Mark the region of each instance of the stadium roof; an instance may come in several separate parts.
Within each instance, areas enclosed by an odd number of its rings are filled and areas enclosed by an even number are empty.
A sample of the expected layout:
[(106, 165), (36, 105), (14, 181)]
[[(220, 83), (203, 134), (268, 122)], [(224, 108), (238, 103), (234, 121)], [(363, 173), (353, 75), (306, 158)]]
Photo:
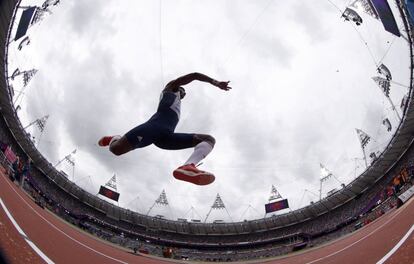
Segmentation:
[[(158, 219), (129, 211), (106, 202), (83, 190), (68, 180), (39, 152), (22, 126), (12, 103), (13, 93), (12, 89), (9, 85), (7, 76), (12, 75), (8, 73), (7, 62), (7, 45), (11, 38), (9, 30), (14, 20), (15, 7), (21, 1), (15, 0), (2, 0), (0, 4), (0, 36), (1, 42), (0, 51), (1, 61), (0, 65), (2, 73), (0, 77), (0, 111), (9, 128), (17, 142), (23, 150), (32, 160), (35, 166), (61, 187), (82, 201), (104, 212), (109, 216), (153, 228), (161, 227), (180, 233), (180, 226), (190, 224), (172, 220)], [(414, 120), (413, 83), (413, 61), (412, 36), (408, 33), (410, 45), (411, 75), (406, 77), (410, 79), (410, 85), (408, 101), (404, 110), (404, 116), (396, 132), (385, 149), (378, 157), (362, 174), (349, 184), (334, 194), (303, 208), (284, 214), (265, 219), (261, 219), (238, 223), (227, 223), (221, 232), (232, 232), (239, 233), (263, 230), (290, 225), (310, 219), (336, 208), (353, 199), (366, 190), (385, 175), (408, 149), (414, 140)], [(200, 232), (206, 231), (215, 224), (191, 223)], [(400, 9), (406, 31), (411, 33), (406, 17), (405, 10)], [(242, 229), (244, 225), (249, 226), (249, 230)]]

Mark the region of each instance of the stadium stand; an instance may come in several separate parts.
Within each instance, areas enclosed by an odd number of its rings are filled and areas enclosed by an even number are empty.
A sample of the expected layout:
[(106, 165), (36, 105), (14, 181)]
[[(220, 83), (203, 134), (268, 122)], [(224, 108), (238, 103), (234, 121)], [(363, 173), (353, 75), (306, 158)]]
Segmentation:
[[(11, 102), (12, 96), (4, 76), (0, 79), (0, 144), (1, 148), (0, 159), (3, 169), (10, 176), (10, 180), (21, 186), (32, 198), (37, 205), (59, 216), (75, 226), (100, 238), (130, 249), (134, 252), (139, 252), (164, 257), (192, 260), (213, 261), (231, 261), (266, 258), (285, 254), (308, 247), (316, 246), (349, 233), (373, 221), (396, 207), (398, 195), (413, 186), (414, 162), (414, 149), (413, 145), (414, 125), (412, 121), (414, 117), (413, 104), (411, 99), (405, 110), (405, 118), (385, 150), (369, 167), (363, 174), (335, 194), (303, 208), (285, 214), (257, 220), (229, 223), (201, 223), (183, 222), (156, 218), (140, 214), (111, 204), (84, 190), (69, 180), (49, 163), (36, 148), (28, 135), (22, 127)], [(0, 29), (2, 43), (7, 43), (8, 28), (13, 16), (13, 10), (18, 1), (12, 0), (0, 1), (1, 12)], [(17, 164), (10, 162), (4, 153), (8, 147), (19, 158)], [(2, 63), (2, 73), (7, 73), (6, 65)], [(8, 52), (1, 53), (3, 63)], [(413, 92), (410, 88), (410, 99)]]
[[(371, 188), (362, 193), (357, 197), (329, 212), (300, 223), (271, 229), (271, 223), (275, 221), (278, 217), (272, 217), (265, 219), (235, 223), (214, 224), (192, 223), (186, 223), (147, 217), (149, 223), (157, 221), (158, 228), (134, 224), (134, 218), (143, 216), (129, 210), (118, 208), (124, 217), (114, 213), (110, 215), (100, 208), (115, 206), (102, 200), (99, 207), (95, 207), (81, 200), (90, 195), (66, 179), (63, 189), (33, 166), (23, 177), (23, 187), (39, 206), (43, 207), (58, 215), (70, 223), (96, 236), (121, 246), (159, 256), (164, 256), (163, 248), (173, 248), (174, 256), (181, 259), (212, 261), (229, 261), (271, 257), (291, 252), (301, 245), (305, 247), (316, 246), (351, 232), (371, 222), (396, 206), (397, 195), (412, 186), (414, 170), (414, 148), (410, 148), (399, 163), (385, 176), (381, 179)], [(4, 140), (11, 139), (6, 127), (2, 121), (1, 132), (3, 150), (8, 144)], [(260, 221), (267, 221), (269, 228), (264, 230), (250, 231)], [(193, 232), (180, 232), (177, 227), (174, 233), (170, 231), (173, 224), (186, 226), (183, 230), (187, 229)], [(22, 159), (27, 159), (22, 151), (18, 151), (18, 146), (12, 142), (11, 146)], [(197, 226), (209, 225), (208, 232), (197, 232)], [(2, 156), (3, 166), (13, 170), (13, 166)], [(75, 190), (79, 193), (75, 196), (69, 190)], [(226, 229), (230, 232), (222, 232)]]

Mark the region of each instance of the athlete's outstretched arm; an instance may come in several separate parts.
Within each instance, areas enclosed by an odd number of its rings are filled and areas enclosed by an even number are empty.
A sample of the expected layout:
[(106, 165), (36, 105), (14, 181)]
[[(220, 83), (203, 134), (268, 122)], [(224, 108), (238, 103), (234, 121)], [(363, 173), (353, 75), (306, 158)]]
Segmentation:
[(206, 75), (196, 72), (195, 72), (180, 77), (176, 79), (171, 81), (166, 85), (165, 90), (168, 90), (177, 91), (179, 87), (190, 83), (196, 80), (209, 83), (221, 89), (226, 91), (232, 89), (228, 85), (230, 81), (225, 82), (223, 81), (218, 81)]

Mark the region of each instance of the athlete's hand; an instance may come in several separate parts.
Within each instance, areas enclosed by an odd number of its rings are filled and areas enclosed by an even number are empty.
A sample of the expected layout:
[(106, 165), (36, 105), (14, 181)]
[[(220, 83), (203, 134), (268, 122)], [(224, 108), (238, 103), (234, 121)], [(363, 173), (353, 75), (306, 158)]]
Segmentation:
[(233, 88), (229, 87), (231, 86), (228, 86), (230, 82), (231, 81), (223, 82), (225, 81), (220, 82), (218, 81), (214, 81), (213, 84), (214, 85), (223, 90), (227, 91)]

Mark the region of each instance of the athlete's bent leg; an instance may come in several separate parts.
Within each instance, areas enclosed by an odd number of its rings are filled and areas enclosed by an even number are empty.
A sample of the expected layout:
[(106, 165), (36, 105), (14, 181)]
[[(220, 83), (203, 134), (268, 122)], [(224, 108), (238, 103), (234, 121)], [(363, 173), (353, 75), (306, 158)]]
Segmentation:
[(215, 144), (215, 138), (209, 135), (199, 134), (194, 134), (193, 139), (194, 151), (184, 165), (191, 164), (197, 164), (209, 154), (212, 150)]
[(215, 139), (211, 135), (197, 134), (175, 133), (165, 134), (153, 144), (163, 149), (174, 150), (185, 149), (194, 147), (194, 151), (185, 164), (174, 170), (173, 175), (176, 179), (192, 183), (198, 185), (206, 185), (211, 183), (215, 180), (215, 176), (211, 173), (200, 170), (195, 166), (198, 163), (210, 153), (215, 143)]
[(173, 175), (176, 179), (189, 182), (198, 185), (206, 185), (210, 184), (215, 181), (215, 176), (211, 173), (205, 171), (199, 170), (196, 166), (199, 162), (207, 156), (212, 150), (215, 144), (215, 140), (212, 136), (208, 135), (198, 134), (193, 135), (193, 141), (194, 151), (184, 165), (176, 169), (173, 173)]

